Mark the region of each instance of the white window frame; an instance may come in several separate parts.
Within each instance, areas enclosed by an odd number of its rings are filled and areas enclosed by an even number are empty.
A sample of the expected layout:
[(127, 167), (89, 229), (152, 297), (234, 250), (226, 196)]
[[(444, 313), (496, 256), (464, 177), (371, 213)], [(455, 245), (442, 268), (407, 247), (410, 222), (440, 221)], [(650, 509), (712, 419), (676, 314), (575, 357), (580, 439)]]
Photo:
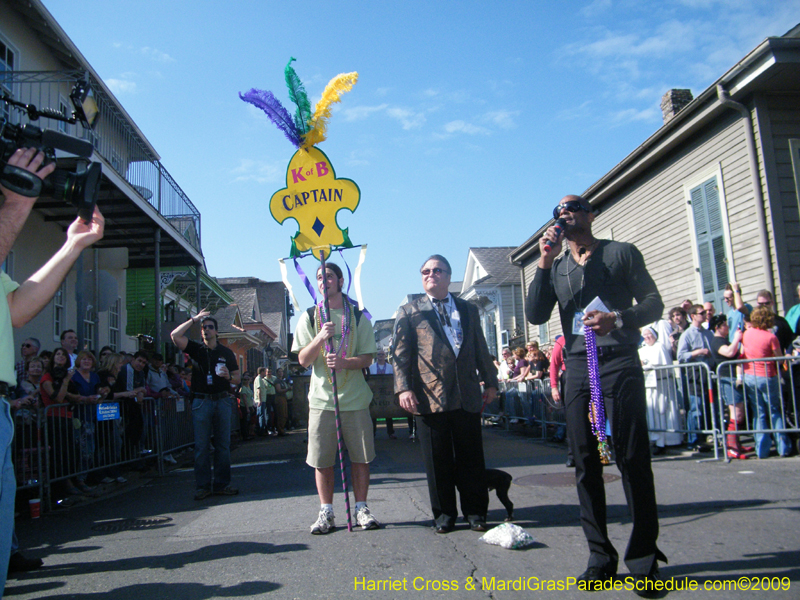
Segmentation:
[(545, 322), (545, 323), (538, 325), (538, 332), (539, 340), (540, 344), (546, 344), (550, 343), (549, 322)]
[[(59, 112), (68, 117), (71, 113), (70, 108), (70, 103), (63, 95), (59, 94), (59, 104), (58, 108)], [(56, 121), (58, 130), (64, 133), (71, 135), (71, 127), (69, 123), (62, 121)]]
[(721, 163), (717, 163), (694, 175), (683, 184), (685, 203), (685, 209), (690, 235), (692, 252), (691, 252), (695, 276), (695, 294), (697, 298), (703, 298), (703, 292), (699, 258), (697, 247), (698, 242), (695, 230), (693, 211), (691, 203), (691, 190), (701, 185), (711, 178), (716, 178), (719, 198), (725, 250), (728, 260), (727, 264), (729, 281), (737, 281), (731, 239), (730, 227), (728, 217), (728, 210)]
[(83, 320), (84, 330), (84, 346), (90, 350), (94, 350), (94, 343), (97, 320), (97, 314), (93, 306), (87, 305)]
[(789, 144), (794, 177), (796, 198), (798, 203), (798, 209), (800, 212), (800, 139), (789, 139)]
[(121, 301), (121, 297), (118, 297), (114, 303), (109, 308), (108, 314), (109, 334), (109, 342), (108, 344), (114, 352), (118, 352), (118, 349), (120, 341), (120, 323)]
[[(4, 70), (16, 71), (19, 70), (20, 58), (20, 53), (18, 48), (0, 31), (0, 41), (9, 49), (14, 53), (15, 60), (15, 64), (11, 65), (7, 65), (5, 62), (5, 57), (2, 57), (2, 61), (4, 66)], [(0, 103), (0, 117), (4, 117), (10, 122), (12, 122), (11, 115), (12, 113), (9, 106), (4, 103)], [(0, 91), (6, 91), (12, 98), (16, 98), (18, 94), (16, 92), (13, 84), (9, 87), (3, 84), (0, 84)]]
[(60, 336), (65, 327), (66, 315), (66, 308), (67, 286), (66, 281), (64, 279), (53, 297), (53, 337), (54, 341), (60, 341)]

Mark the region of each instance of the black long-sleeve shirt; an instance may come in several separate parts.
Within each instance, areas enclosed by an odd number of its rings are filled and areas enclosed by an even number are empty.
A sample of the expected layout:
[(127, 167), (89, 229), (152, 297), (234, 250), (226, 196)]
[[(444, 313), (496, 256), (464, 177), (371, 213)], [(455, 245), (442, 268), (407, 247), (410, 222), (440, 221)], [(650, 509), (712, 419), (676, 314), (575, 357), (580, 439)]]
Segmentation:
[(602, 239), (584, 266), (577, 264), (568, 252), (555, 260), (551, 269), (538, 269), (529, 287), (525, 308), (528, 321), (534, 324), (541, 324), (549, 321), (554, 305), (558, 302), (567, 353), (585, 354), (585, 337), (572, 333), (572, 325), (576, 311), (583, 311), (588, 303), (598, 296), (610, 311), (621, 311), (624, 327), (610, 331), (608, 335), (596, 338), (598, 347), (626, 345), (637, 347), (640, 340), (640, 327), (661, 318), (664, 306), (656, 286), (646, 269), (643, 257), (637, 248), (632, 244)]

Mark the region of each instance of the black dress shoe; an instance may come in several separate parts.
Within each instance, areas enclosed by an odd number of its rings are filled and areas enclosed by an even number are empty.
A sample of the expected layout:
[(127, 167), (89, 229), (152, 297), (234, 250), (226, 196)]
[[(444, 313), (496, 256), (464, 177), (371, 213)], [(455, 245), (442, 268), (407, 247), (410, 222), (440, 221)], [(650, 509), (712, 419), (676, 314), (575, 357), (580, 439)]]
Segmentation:
[(577, 577), (576, 580), (579, 584), (579, 588), (585, 591), (599, 591), (603, 589), (602, 586), (603, 582), (613, 579), (615, 575), (616, 570), (609, 567), (588, 567), (586, 571)]
[(667, 595), (667, 590), (656, 590), (654, 584), (661, 580), (659, 570), (654, 567), (648, 575), (638, 574), (632, 574), (634, 581), (634, 586), (633, 591), (639, 596), (645, 598), (661, 598)]
[(666, 453), (666, 450), (664, 446), (654, 446), (651, 453), (653, 457), (654, 456), (662, 455)]
[(21, 552), (16, 552), (10, 556), (8, 568), (8, 573), (31, 571), (42, 567), (43, 563), (42, 559), (36, 558), (28, 558), (21, 554)]
[(480, 516), (468, 515), (467, 520), (472, 531), (484, 532), (489, 530), (485, 518)]
[(569, 456), (566, 461), (565, 466), (568, 468), (575, 468), (576, 464), (573, 457)]
[(436, 533), (441, 534), (445, 534), (450, 532), (454, 530), (455, 526), (455, 518), (445, 515), (441, 515), (434, 521), (434, 526)]

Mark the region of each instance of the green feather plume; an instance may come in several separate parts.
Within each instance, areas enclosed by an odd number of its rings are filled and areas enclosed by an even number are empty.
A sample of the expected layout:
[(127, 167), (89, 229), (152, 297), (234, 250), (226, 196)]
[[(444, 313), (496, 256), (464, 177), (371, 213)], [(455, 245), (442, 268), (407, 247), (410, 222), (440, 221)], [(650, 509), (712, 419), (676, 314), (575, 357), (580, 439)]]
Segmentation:
[(295, 124), (298, 130), (304, 135), (309, 131), (309, 121), (312, 115), (311, 108), (304, 86), (291, 65), (294, 60), (296, 60), (293, 56), (285, 68), (285, 77), (289, 93), (289, 99), (297, 105), (297, 110), (294, 117)]

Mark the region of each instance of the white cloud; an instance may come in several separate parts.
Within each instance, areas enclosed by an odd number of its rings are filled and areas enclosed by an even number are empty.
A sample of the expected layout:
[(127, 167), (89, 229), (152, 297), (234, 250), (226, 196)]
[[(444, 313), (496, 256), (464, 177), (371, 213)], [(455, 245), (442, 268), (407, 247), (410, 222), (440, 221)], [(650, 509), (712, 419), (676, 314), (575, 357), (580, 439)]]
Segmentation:
[(587, 119), (591, 114), (590, 107), (592, 104), (592, 100), (588, 100), (577, 106), (565, 108), (556, 113), (555, 118), (558, 120), (566, 121), (578, 119)]
[(366, 119), (375, 113), (385, 111), (388, 107), (388, 103), (375, 106), (361, 106), (345, 108), (341, 110), (346, 121), (358, 121)]
[(644, 121), (652, 121), (661, 122), (662, 118), (662, 113), (659, 107), (651, 106), (644, 109), (638, 109), (630, 108), (621, 110), (614, 113), (610, 117), (613, 124), (621, 124), (629, 122)]
[(475, 135), (480, 134), (485, 135), (489, 135), (492, 133), (486, 128), (468, 123), (462, 120), (456, 120), (445, 124), (444, 129), (446, 132), (451, 134), (456, 133), (462, 133), (470, 135)]
[(113, 93), (118, 96), (124, 94), (131, 94), (137, 92), (137, 86), (136, 82), (125, 79), (108, 79), (104, 80), (106, 84)]
[(169, 62), (175, 62), (175, 59), (168, 54), (157, 49), (149, 47), (144, 47), (140, 49), (140, 53), (155, 61), (160, 62), (168, 63)]
[(238, 166), (229, 171), (233, 177), (232, 182), (242, 182), (253, 181), (260, 184), (281, 182), (286, 169), (285, 164), (269, 163), (246, 158), (241, 158)]
[(366, 166), (370, 164), (370, 159), (375, 153), (371, 151), (351, 151), (345, 162), (350, 166)]
[(497, 111), (491, 111), (485, 114), (485, 119), (503, 129), (515, 129), (517, 125), (514, 120), (520, 113), (520, 111), (499, 110)]
[(612, 0), (594, 0), (578, 11), (580, 15), (586, 18), (592, 18), (596, 17), (610, 9), (612, 4)]
[(407, 130), (420, 127), (425, 123), (426, 119), (422, 113), (403, 108), (388, 108), (386, 112), (388, 116), (400, 122), (404, 130)]

